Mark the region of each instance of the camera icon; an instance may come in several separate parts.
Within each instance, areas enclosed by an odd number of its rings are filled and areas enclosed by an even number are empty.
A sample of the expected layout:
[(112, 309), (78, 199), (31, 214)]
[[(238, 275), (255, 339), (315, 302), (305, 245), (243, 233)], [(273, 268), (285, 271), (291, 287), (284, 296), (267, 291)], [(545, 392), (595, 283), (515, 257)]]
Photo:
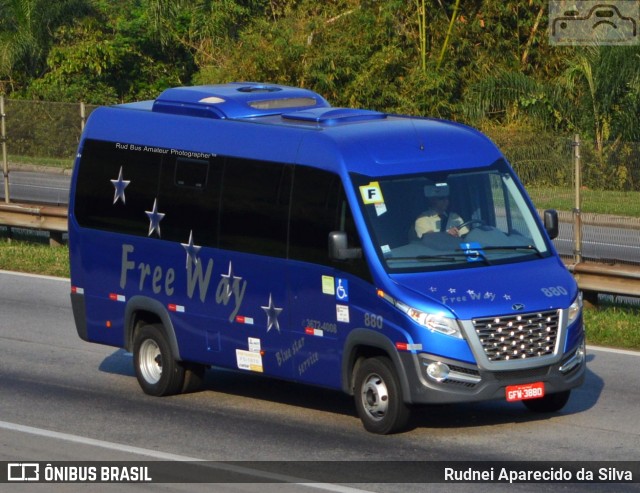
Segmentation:
[(564, 0), (552, 0), (550, 4), (549, 17), (549, 37), (551, 45), (635, 45), (640, 43), (640, 38), (638, 34), (638, 23), (640, 16), (640, 2), (625, 0), (599, 1), (588, 0), (577, 2), (571, 2)]

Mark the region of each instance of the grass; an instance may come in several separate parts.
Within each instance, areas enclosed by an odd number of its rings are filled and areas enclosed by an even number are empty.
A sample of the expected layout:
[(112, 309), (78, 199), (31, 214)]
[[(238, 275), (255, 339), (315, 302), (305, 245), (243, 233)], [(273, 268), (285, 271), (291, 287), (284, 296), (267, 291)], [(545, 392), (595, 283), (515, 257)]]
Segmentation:
[(9, 155), (8, 159), (11, 169), (11, 165), (22, 165), (39, 166), (64, 169), (65, 170), (73, 168), (74, 161), (73, 158), (62, 158), (40, 157), (36, 157), (16, 155)]
[(39, 274), (60, 277), (69, 277), (69, 272), (68, 249), (66, 246), (52, 247), (42, 244), (2, 239), (0, 242), (0, 270), (5, 270)]
[[(631, 217), (640, 217), (640, 192), (630, 191), (607, 191), (585, 189), (581, 191), (581, 211), (587, 213), (595, 213), (617, 215)], [(537, 208), (542, 209), (553, 209), (571, 211), (575, 205), (575, 191), (567, 188), (553, 188), (549, 187), (541, 188), (530, 186), (527, 190)]]
[[(640, 350), (640, 305), (619, 304), (612, 301), (606, 301), (594, 307), (585, 308), (584, 317), (588, 344), (620, 348), (635, 350)], [(40, 274), (61, 277), (69, 277), (68, 247), (64, 246), (58, 247), (49, 247), (48, 245), (9, 240), (0, 240), (0, 270), (6, 270)]]

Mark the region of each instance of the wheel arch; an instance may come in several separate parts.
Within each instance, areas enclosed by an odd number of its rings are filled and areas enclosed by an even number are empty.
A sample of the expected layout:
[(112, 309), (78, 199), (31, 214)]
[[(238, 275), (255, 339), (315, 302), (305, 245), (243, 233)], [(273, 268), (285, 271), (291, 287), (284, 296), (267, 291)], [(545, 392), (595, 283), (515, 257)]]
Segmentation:
[(358, 367), (365, 359), (377, 356), (385, 356), (390, 359), (400, 383), (404, 401), (410, 404), (410, 398), (411, 394), (409, 382), (406, 370), (394, 345), (385, 335), (368, 329), (355, 329), (348, 336), (344, 347), (342, 363), (342, 385), (343, 391), (349, 395), (353, 395), (354, 391), (355, 377)]
[(142, 296), (134, 296), (129, 301), (125, 310), (124, 338), (125, 344), (125, 349), (130, 352), (133, 350), (133, 343), (136, 331), (140, 326), (154, 324), (161, 324), (172, 351), (179, 362), (181, 359), (180, 352), (174, 327), (168, 312), (162, 303), (156, 300)]

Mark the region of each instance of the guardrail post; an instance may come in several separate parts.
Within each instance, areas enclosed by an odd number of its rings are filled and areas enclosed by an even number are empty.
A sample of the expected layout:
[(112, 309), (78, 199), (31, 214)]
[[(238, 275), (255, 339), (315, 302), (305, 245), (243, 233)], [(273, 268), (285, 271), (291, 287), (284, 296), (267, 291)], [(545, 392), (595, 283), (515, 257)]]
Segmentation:
[(0, 136), (2, 147), (3, 172), (4, 178), (4, 192), (5, 202), (8, 203), (10, 202), (9, 190), (9, 173), (7, 156), (6, 141), (5, 111), (5, 104), (4, 95), (0, 95), (0, 115), (1, 119), (0, 130)]
[(573, 210), (574, 222), (574, 262), (577, 264), (582, 262), (582, 229), (581, 206), (581, 170), (580, 139), (579, 134), (575, 134), (574, 139), (572, 143), (575, 169), (575, 206)]
[(81, 132), (83, 131), (85, 126), (86, 120), (86, 113), (85, 104), (84, 102), (80, 102), (80, 107), (81, 127)]

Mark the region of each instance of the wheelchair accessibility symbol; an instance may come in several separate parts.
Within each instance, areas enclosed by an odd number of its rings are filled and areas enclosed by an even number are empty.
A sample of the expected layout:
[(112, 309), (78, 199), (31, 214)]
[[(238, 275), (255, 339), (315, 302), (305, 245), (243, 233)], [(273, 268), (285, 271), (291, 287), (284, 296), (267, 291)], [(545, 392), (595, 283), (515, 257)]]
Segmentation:
[(348, 284), (348, 280), (339, 278), (336, 278), (336, 287), (335, 291), (337, 300), (344, 302), (349, 302)]

